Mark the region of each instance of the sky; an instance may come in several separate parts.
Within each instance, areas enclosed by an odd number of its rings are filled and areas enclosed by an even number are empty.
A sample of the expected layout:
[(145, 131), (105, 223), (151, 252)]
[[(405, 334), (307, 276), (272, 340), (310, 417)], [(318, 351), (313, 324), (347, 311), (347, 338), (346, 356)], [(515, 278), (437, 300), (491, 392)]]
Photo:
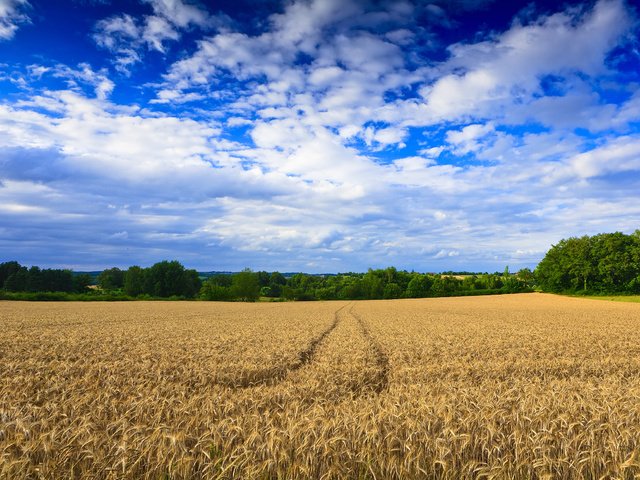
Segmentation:
[(588, 2), (468, 0), (439, 1), (331, 0), (56, 0), (0, 0), (0, 261), (16, 260), (26, 265), (87, 270), (150, 264), (175, 258), (191, 269), (236, 271), (241, 269), (319, 272), (364, 271), (388, 266), (424, 272), (534, 268), (552, 244), (571, 236), (618, 231), (630, 233), (640, 227), (640, 28), (637, 2), (606, 0)]

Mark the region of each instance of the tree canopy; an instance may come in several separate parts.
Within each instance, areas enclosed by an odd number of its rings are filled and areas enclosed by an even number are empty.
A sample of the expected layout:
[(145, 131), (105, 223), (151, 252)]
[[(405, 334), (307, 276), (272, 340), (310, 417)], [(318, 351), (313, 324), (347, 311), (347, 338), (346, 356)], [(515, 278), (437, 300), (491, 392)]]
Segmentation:
[[(286, 276), (278, 272), (253, 271), (249, 269), (233, 274), (212, 274), (202, 283), (197, 271), (187, 269), (176, 260), (159, 262), (147, 268), (132, 266), (125, 270), (110, 268), (99, 273), (95, 278), (98, 288), (91, 290), (92, 298), (98, 299), (101, 295), (110, 299), (127, 298), (199, 298), (205, 300), (232, 301), (255, 301), (262, 297), (287, 300), (382, 299), (408, 298), (517, 292), (529, 290), (533, 284), (533, 275), (529, 269), (515, 275), (504, 273), (469, 275), (456, 275), (426, 274), (396, 270), (393, 266), (385, 269), (370, 269), (365, 273), (349, 273), (333, 275), (315, 275), (299, 273)], [(0, 288), (8, 292), (86, 292), (92, 278), (86, 274), (75, 274), (68, 270), (57, 270), (23, 267), (17, 262), (0, 263)]]
[(572, 237), (562, 240), (551, 247), (537, 267), (535, 273), (537, 284), (543, 291), (558, 292), (631, 293), (640, 293), (640, 230), (636, 230), (633, 234), (629, 235), (620, 232), (599, 234), (592, 236)]

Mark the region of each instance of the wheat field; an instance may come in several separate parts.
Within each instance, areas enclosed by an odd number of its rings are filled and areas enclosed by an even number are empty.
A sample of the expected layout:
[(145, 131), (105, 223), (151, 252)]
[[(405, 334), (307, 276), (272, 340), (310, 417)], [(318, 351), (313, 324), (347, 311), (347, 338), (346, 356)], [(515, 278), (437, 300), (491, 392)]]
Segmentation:
[(536, 294), (502, 296), (381, 301), (247, 304), (202, 302), (58, 303), (0, 302), (0, 478), (181, 479), (476, 479), (559, 479), (640, 478), (640, 309), (639, 305)]

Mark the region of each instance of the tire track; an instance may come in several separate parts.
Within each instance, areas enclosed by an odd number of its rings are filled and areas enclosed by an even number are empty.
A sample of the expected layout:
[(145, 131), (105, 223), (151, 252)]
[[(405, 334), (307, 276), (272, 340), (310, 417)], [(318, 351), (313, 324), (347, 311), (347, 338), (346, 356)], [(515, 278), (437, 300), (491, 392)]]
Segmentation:
[(303, 405), (332, 404), (379, 395), (388, 385), (388, 368), (384, 368), (384, 355), (381, 348), (375, 348), (375, 343), (370, 335), (365, 335), (362, 324), (353, 313), (353, 303), (346, 306), (339, 314), (340, 320), (334, 330), (319, 346), (312, 362), (291, 375), (287, 380), (287, 394)]
[(300, 369), (306, 365), (312, 362), (316, 355), (318, 349), (339, 324), (340, 320), (339, 312), (352, 304), (345, 304), (334, 312), (334, 320), (330, 326), (308, 344), (306, 348), (298, 353), (295, 360), (288, 364), (275, 366), (270, 368), (254, 371), (244, 372), (229, 379), (219, 378), (214, 381), (216, 384), (228, 387), (241, 389), (255, 387), (265, 385), (272, 386), (284, 380), (290, 373)]
[(348, 304), (344, 305), (334, 312), (334, 320), (331, 326), (309, 344), (307, 348), (299, 353), (298, 358), (298, 362), (289, 369), (291, 370), (296, 370), (311, 362), (315, 356), (318, 348), (328, 335), (338, 326), (340, 319), (338, 313), (350, 305)]
[(371, 389), (377, 394), (387, 390), (389, 386), (389, 380), (390, 368), (388, 355), (384, 351), (380, 344), (373, 336), (367, 324), (362, 317), (353, 311), (354, 305), (352, 305), (348, 312), (357, 322), (363, 335), (367, 341), (374, 354), (375, 362), (375, 374), (370, 380)]

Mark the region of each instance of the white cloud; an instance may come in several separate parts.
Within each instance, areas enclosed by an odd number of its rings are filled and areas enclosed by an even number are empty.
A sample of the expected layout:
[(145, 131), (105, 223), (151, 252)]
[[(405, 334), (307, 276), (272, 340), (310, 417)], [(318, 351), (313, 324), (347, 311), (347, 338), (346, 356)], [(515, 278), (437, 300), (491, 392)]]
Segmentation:
[(137, 51), (143, 43), (143, 32), (131, 16), (124, 14), (119, 16), (115, 16), (99, 21), (96, 25), (93, 37), (98, 46), (108, 49), (117, 55), (116, 61), (117, 69), (124, 73), (128, 72), (130, 67), (141, 60), (141, 56)]
[(155, 16), (150, 16), (145, 19), (145, 24), (142, 33), (142, 39), (148, 44), (149, 48), (164, 53), (165, 49), (163, 42), (169, 40), (174, 41), (178, 40), (180, 36), (168, 21), (161, 17)]
[(187, 94), (175, 90), (165, 89), (157, 92), (157, 98), (150, 101), (150, 103), (155, 103), (159, 104), (168, 103), (178, 104), (191, 102), (203, 99), (205, 97), (200, 94), (192, 92)]
[(460, 155), (464, 155), (468, 153), (479, 151), (483, 146), (480, 141), (481, 139), (494, 131), (494, 127), (492, 123), (488, 123), (484, 124), (474, 124), (466, 126), (460, 130), (452, 130), (447, 132), (446, 137), (447, 142), (455, 147), (456, 154)]
[(375, 142), (376, 142), (384, 146), (393, 145), (399, 144), (402, 148), (404, 145), (403, 140), (407, 139), (408, 133), (405, 128), (391, 127), (381, 129), (377, 130), (374, 135)]
[(30, 5), (27, 0), (0, 0), (0, 40), (9, 40), (13, 38), (20, 24), (29, 22), (29, 18), (25, 13), (25, 11)]
[(208, 23), (210, 19), (208, 13), (197, 6), (189, 3), (186, 3), (182, 0), (142, 0), (151, 5), (156, 16), (163, 18), (167, 20), (177, 27), (183, 29), (191, 25), (204, 26)]
[(577, 174), (582, 178), (589, 178), (607, 174), (627, 172), (633, 172), (640, 175), (640, 138), (637, 136), (623, 136), (611, 140), (602, 146), (581, 154), (575, 156), (568, 161)]
[[(125, 246), (141, 258), (203, 258), (210, 249), (216, 268), (267, 267), (295, 270), (314, 263), (324, 270), (362, 269), (378, 264), (420, 269), (431, 264), (463, 269), (481, 265), (525, 264), (562, 236), (630, 227), (640, 216), (638, 204), (640, 141), (631, 123), (639, 118), (639, 96), (633, 91), (617, 102), (607, 103), (605, 82), (611, 74), (604, 64), (606, 54), (631, 23), (624, 2), (601, 0), (592, 10), (568, 10), (449, 48), (449, 58), (437, 63), (405, 48), (413, 42), (429, 40), (431, 34), (415, 28), (413, 5), (405, 2), (351, 2), (311, 0), (286, 2), (281, 13), (264, 19), (259, 34), (224, 28), (199, 40), (195, 52), (184, 54), (153, 87), (157, 98), (139, 107), (119, 105), (110, 100), (115, 86), (106, 73), (83, 63), (75, 67), (33, 65), (27, 68), (25, 92), (19, 101), (0, 103), (0, 204), (16, 232), (35, 224), (70, 235), (62, 243), (77, 252), (86, 247), (72, 238), (90, 230), (95, 238), (84, 241), (121, 260)], [(193, 4), (176, 1), (147, 0), (149, 15), (136, 18), (123, 14), (105, 19), (96, 26), (96, 42), (116, 54), (119, 69), (127, 71), (150, 50), (164, 53), (188, 29), (209, 28), (213, 19)], [(36, 83), (53, 75), (66, 83), (64, 90), (37, 89)], [(608, 132), (596, 140), (577, 128)], [(17, 85), (19, 77), (9, 71), (6, 76)], [(555, 82), (549, 94), (544, 83)]]
[[(328, 126), (362, 125), (375, 108), (384, 104), (382, 97), (386, 91), (398, 87), (412, 76), (403, 72), (404, 56), (398, 46), (357, 26), (364, 23), (378, 25), (406, 22), (410, 17), (412, 9), (370, 16), (363, 2), (314, 1), (289, 3), (282, 14), (274, 14), (269, 19), (269, 29), (259, 35), (249, 35), (240, 32), (226, 31), (200, 41), (198, 50), (192, 55), (173, 64), (165, 78), (165, 88), (171, 86), (185, 90), (200, 88), (206, 90), (222, 76), (230, 74), (238, 80), (259, 80), (261, 84), (259, 96), (245, 96), (243, 91), (229, 92), (238, 99), (236, 106), (260, 104), (281, 107), (302, 106), (298, 102), (303, 101), (315, 118), (310, 121)], [(309, 56), (309, 64), (295, 65), (301, 54)], [(354, 107), (370, 103), (367, 112), (358, 112)], [(326, 28), (331, 28), (331, 36), (326, 35)], [(309, 94), (314, 94), (313, 98), (303, 98)]]
[(127, 14), (116, 15), (99, 21), (96, 25), (93, 37), (96, 44), (116, 54), (115, 62), (118, 70), (123, 73), (129, 73), (131, 67), (142, 60), (144, 49), (153, 50), (164, 54), (166, 50), (166, 43), (178, 41), (181, 37), (180, 31), (194, 26), (199, 27), (207, 27), (213, 22), (207, 12), (194, 5), (178, 0), (142, 0), (153, 8), (154, 15), (146, 15), (141, 19), (136, 19)]
[[(632, 24), (623, 2), (619, 0), (602, 0), (590, 11), (567, 10), (526, 24), (515, 23), (507, 32), (473, 44), (458, 44), (450, 47), (451, 57), (443, 63), (411, 70), (407, 67), (404, 54), (387, 34), (377, 35), (357, 28), (371, 12), (356, 2), (338, 8), (336, 2), (294, 2), (286, 6), (284, 13), (269, 17), (271, 28), (256, 36), (226, 30), (202, 41), (194, 54), (172, 65), (159, 92), (171, 89), (173, 94), (193, 95), (194, 88), (206, 96), (220, 95), (235, 99), (232, 108), (250, 113), (259, 105), (262, 114), (275, 118), (305, 112), (296, 120), (340, 130), (345, 140), (360, 135), (375, 150), (386, 144), (402, 145), (401, 130), (411, 126), (433, 125), (443, 121), (470, 123), (488, 118), (513, 123), (532, 121), (567, 129), (577, 128), (602, 129), (610, 116), (590, 87), (588, 96), (573, 88), (564, 96), (545, 97), (541, 81), (549, 75), (558, 75), (567, 81), (579, 84), (583, 76), (606, 74), (605, 56)], [(227, 74), (241, 81), (254, 80), (261, 84), (251, 92), (235, 89), (222, 92), (214, 87)], [(365, 126), (369, 121), (390, 124), (377, 143)], [(419, 85), (424, 102), (414, 98), (402, 99), (402, 88)], [(632, 115), (634, 106), (631, 102), (628, 109), (617, 116), (620, 122)], [(294, 64), (300, 54), (308, 55), (308, 64)], [(322, 37), (328, 25), (332, 28), (330, 37)], [(571, 45), (558, 53), (558, 44)], [(406, 21), (409, 10), (399, 16)], [(389, 102), (387, 94), (399, 96)]]
[(82, 63), (78, 65), (78, 69), (71, 68), (65, 65), (59, 64), (52, 68), (38, 67), (32, 66), (32, 72), (34, 67), (39, 75), (47, 74), (51, 74), (55, 77), (67, 79), (68, 87), (78, 89), (80, 84), (86, 84), (90, 86), (94, 89), (96, 97), (101, 100), (107, 99), (115, 88), (115, 83), (107, 77), (107, 73), (105, 69), (95, 72), (88, 63)]
[(579, 16), (576, 11), (557, 13), (527, 25), (515, 24), (506, 32), (493, 39), (473, 44), (461, 44), (450, 47), (451, 58), (438, 68), (443, 72), (447, 72), (432, 84), (424, 87), (421, 92), (434, 119), (458, 119), (468, 117), (477, 118), (508, 115), (503, 109), (515, 103), (532, 101), (534, 94), (540, 93), (540, 81), (542, 76), (552, 74), (572, 76), (576, 71), (590, 76), (602, 73), (606, 70), (604, 63), (606, 55), (633, 23), (622, 0), (600, 0), (592, 10)]
[(121, 39), (130, 40), (134, 40), (140, 37), (139, 27), (136, 24), (135, 20), (130, 15), (124, 14), (119, 16), (115, 16), (99, 21), (96, 27), (97, 32), (94, 37), (99, 46), (112, 50), (118, 48), (118, 44)]
[(435, 259), (438, 259), (450, 257), (455, 257), (459, 255), (459, 252), (455, 250), (449, 250), (441, 249), (441, 250), (437, 252), (434, 256)]
[(398, 169), (403, 172), (418, 171), (423, 172), (427, 166), (436, 164), (435, 162), (426, 158), (418, 156), (413, 156), (411, 157), (402, 158), (394, 160), (393, 165)]
[(226, 124), (230, 127), (246, 126), (253, 125), (253, 121), (240, 117), (231, 117), (226, 120)]
[(438, 146), (436, 147), (432, 147), (419, 150), (420, 154), (425, 156), (428, 158), (436, 158), (445, 150), (445, 146)]

